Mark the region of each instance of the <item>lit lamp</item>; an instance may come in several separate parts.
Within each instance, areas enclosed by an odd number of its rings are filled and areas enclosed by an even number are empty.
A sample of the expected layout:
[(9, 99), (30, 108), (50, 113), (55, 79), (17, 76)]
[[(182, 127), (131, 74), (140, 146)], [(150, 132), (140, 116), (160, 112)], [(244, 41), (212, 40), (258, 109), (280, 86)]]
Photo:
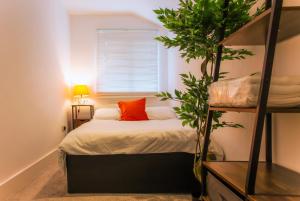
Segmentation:
[(85, 104), (85, 99), (84, 101), (83, 97), (87, 97), (90, 93), (89, 89), (87, 85), (75, 85), (73, 89), (73, 93), (74, 97), (78, 98), (78, 102), (79, 106), (81, 104)]

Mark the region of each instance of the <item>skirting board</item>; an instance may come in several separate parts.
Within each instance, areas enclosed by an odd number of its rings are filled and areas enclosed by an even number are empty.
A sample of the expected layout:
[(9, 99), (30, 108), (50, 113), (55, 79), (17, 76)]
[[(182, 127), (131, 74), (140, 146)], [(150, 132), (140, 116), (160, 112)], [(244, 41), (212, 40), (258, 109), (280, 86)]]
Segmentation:
[(58, 163), (58, 153), (57, 149), (55, 149), (50, 152), (33, 163), (27, 167), (18, 172), (10, 178), (7, 181), (0, 185), (0, 200), (4, 200), (15, 193), (18, 192), (31, 182), (46, 170), (49, 165), (52, 164)]

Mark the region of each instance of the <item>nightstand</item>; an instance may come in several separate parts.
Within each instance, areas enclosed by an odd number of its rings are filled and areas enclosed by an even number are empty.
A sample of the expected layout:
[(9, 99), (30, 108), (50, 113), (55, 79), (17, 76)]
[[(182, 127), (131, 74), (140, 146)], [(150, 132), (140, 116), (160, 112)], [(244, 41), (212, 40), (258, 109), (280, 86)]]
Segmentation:
[[(84, 123), (88, 122), (89, 121), (93, 118), (94, 112), (94, 106), (92, 105), (72, 105), (72, 129), (74, 129), (78, 127)], [(85, 107), (89, 107), (89, 115), (85, 117), (80, 117), (79, 113), (80, 113), (82, 108), (84, 108)]]

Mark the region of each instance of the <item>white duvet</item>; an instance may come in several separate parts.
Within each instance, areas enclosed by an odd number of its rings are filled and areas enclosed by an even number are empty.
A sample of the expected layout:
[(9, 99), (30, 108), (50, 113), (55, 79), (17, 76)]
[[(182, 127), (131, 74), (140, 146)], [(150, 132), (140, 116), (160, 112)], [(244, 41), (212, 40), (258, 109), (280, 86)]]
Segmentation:
[[(210, 105), (214, 106), (237, 107), (252, 107), (257, 105), (259, 89), (260, 87), (261, 73), (256, 73), (256, 74), (243, 77), (235, 79), (231, 79), (219, 81), (212, 84), (209, 89), (209, 101)], [(269, 93), (268, 106), (275, 107), (293, 107), (300, 106), (300, 76), (273, 76), (271, 82), (270, 92)]]
[[(158, 120), (140, 121), (129, 121), (107, 120), (97, 120), (95, 119), (85, 124), (84, 124), (71, 132), (66, 136), (59, 146), (62, 151), (72, 155), (97, 155), (120, 154), (132, 154), (155, 153), (183, 152), (190, 153), (194, 153), (195, 151), (196, 135), (194, 130), (188, 127), (183, 127), (179, 119)], [(223, 158), (223, 150), (217, 145), (210, 146), (210, 151), (216, 154), (218, 158)]]

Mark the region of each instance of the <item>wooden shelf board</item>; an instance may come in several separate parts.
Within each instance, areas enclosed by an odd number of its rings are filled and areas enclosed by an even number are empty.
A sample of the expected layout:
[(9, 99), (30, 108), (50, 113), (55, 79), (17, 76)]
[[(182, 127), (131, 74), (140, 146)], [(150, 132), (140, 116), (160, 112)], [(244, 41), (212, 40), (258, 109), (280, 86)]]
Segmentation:
[(210, 105), (209, 110), (214, 111), (230, 112), (241, 112), (254, 113), (256, 112), (256, 108), (248, 108), (238, 107), (240, 108), (236, 107), (215, 107), (211, 106)]
[[(267, 163), (261, 162), (258, 168), (256, 183), (256, 194), (271, 195), (289, 195), (287, 196), (296, 195), (300, 195), (300, 174), (283, 167), (275, 164), (269, 165)], [(246, 178), (248, 165), (248, 162), (204, 162), (204, 166), (214, 175), (220, 180), (226, 183), (242, 195), (246, 196), (245, 191)]]
[[(252, 107), (253, 108), (247, 108), (239, 107), (241, 108), (235, 107), (215, 107), (211, 106), (210, 105), (209, 110), (214, 111), (231, 112), (239, 112), (254, 113), (256, 112), (256, 108)], [(294, 108), (275, 107), (274, 107), (271, 107), (267, 108), (267, 111), (271, 113), (300, 113), (300, 107)]]
[(286, 108), (274, 107), (270, 107), (269, 109), (268, 107), (268, 112), (273, 113), (300, 113), (300, 107), (294, 108)]
[(254, 196), (249, 196), (248, 200), (251, 201), (300, 201), (300, 197), (298, 196), (272, 196), (260, 195), (256, 195)]
[[(271, 13), (271, 9), (268, 9), (245, 25), (219, 43), (228, 46), (237, 46), (258, 45), (263, 45), (265, 44), (268, 27), (270, 17)], [(300, 6), (290, 6), (288, 7), (283, 7), (281, 14), (280, 26), (278, 38), (278, 42), (280, 42), (288, 39), (299, 34), (300, 32)]]

